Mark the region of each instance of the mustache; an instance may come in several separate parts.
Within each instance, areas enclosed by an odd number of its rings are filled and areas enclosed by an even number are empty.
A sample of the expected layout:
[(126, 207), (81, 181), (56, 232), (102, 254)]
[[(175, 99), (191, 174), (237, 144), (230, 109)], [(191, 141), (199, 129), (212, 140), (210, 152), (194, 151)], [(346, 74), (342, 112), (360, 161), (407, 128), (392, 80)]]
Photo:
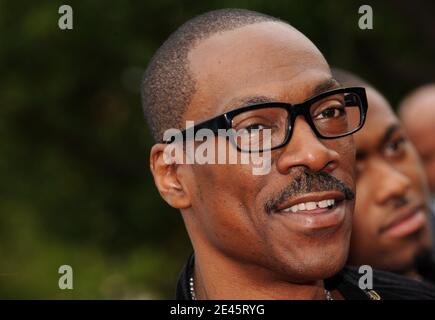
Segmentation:
[(323, 171), (317, 172), (313, 172), (305, 168), (301, 173), (294, 178), (292, 182), (275, 196), (267, 201), (264, 208), (267, 213), (270, 214), (276, 210), (278, 206), (285, 202), (288, 198), (312, 192), (333, 191), (339, 191), (343, 193), (346, 200), (351, 200), (355, 198), (355, 194), (350, 187), (340, 180), (334, 177), (328, 173)]

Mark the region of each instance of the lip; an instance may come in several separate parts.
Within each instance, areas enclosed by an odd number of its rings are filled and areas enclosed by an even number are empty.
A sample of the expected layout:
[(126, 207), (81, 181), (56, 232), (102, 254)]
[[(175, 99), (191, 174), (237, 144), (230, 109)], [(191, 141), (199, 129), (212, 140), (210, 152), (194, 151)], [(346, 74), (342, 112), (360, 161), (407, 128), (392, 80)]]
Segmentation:
[[(346, 215), (346, 207), (345, 205), (346, 201), (339, 201), (331, 208), (320, 208), (312, 210), (308, 210), (300, 211), (294, 213), (290, 212), (276, 212), (275, 216), (279, 219), (286, 224), (290, 223), (292, 226), (302, 230), (308, 231), (312, 230), (313, 231), (317, 230), (330, 228), (334, 228), (341, 225)], [(315, 201), (319, 201), (326, 198), (322, 198), (319, 200), (313, 200), (311, 197), (309, 200)]]
[(382, 233), (390, 237), (399, 238), (407, 236), (421, 229), (426, 223), (426, 216), (423, 204), (418, 206), (410, 209), (402, 211), (396, 219), (391, 222), (381, 229), (381, 233)]
[[(341, 202), (345, 199), (345, 195), (339, 191), (324, 191), (326, 192), (321, 192), (303, 195), (298, 197), (292, 198), (278, 206), (274, 211), (274, 212), (279, 214), (282, 213), (281, 210), (292, 207), (292, 206), (300, 203), (313, 202), (317, 202), (329, 199), (333, 199), (337, 202)], [(303, 213), (308, 212), (311, 214), (321, 213), (328, 210), (318, 208), (313, 210), (307, 211), (300, 211), (296, 213), (305, 214)]]

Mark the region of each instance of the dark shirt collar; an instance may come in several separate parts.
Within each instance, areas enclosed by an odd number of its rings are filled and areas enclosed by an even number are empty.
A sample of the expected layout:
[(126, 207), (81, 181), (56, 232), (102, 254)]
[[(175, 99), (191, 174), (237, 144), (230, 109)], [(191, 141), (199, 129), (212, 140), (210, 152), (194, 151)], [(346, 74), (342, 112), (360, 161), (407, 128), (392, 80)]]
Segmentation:
[[(347, 268), (344, 268), (341, 272), (330, 278), (325, 280), (325, 288), (330, 291), (334, 290), (338, 290), (341, 294), (346, 300), (370, 300), (366, 292), (360, 289), (352, 278), (348, 273), (349, 272)], [(193, 274), (194, 262), (194, 254), (192, 253), (189, 257), (180, 274), (179, 277), (176, 290), (176, 300), (191, 300), (189, 281)]]

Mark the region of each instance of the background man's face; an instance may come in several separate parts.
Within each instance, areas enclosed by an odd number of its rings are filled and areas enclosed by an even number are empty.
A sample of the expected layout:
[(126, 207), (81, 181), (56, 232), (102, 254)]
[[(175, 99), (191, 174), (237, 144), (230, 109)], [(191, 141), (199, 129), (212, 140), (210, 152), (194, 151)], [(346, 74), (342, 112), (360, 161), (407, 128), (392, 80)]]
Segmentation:
[(415, 150), (405, 135), (397, 118), (393, 113), (387, 101), (375, 90), (368, 87), (367, 91), (369, 106), (369, 110), (364, 128), (354, 135), (355, 143), (357, 150), (357, 193), (352, 236), (350, 258), (350, 264), (367, 264), (379, 268), (397, 272), (404, 272), (411, 267), (416, 253), (423, 248), (429, 246), (429, 233), (427, 219), (427, 192), (424, 175)]
[[(334, 140), (319, 140), (302, 117), (297, 118), (291, 140), (287, 146), (272, 152), (270, 173), (263, 176), (252, 175), (252, 165), (201, 165), (185, 166), (183, 173), (190, 192), (193, 214), (183, 213), (184, 218), (194, 245), (201, 246), (235, 260), (262, 267), (266, 276), (272, 270), (274, 275), (293, 281), (310, 281), (324, 279), (340, 270), (347, 257), (354, 200), (337, 201), (337, 205), (326, 214), (298, 214), (277, 212), (267, 213), (264, 207), (294, 181), (305, 169), (314, 172), (326, 172), (338, 179), (354, 190), (354, 161), (355, 151), (351, 136)], [(330, 81), (329, 67), (320, 52), (305, 36), (283, 24), (267, 22), (248, 26), (213, 36), (201, 42), (190, 54), (191, 69), (197, 82), (196, 92), (185, 116), (185, 120), (201, 121), (243, 105), (242, 99), (246, 97), (266, 97), (280, 102), (297, 103), (313, 96), (316, 87), (325, 84), (316, 91), (326, 91), (337, 85)], [(343, 194), (337, 191), (309, 192), (303, 195), (315, 196), (298, 202), (319, 201), (325, 198), (343, 198)], [(297, 200), (291, 194), (285, 200)]]
[(427, 137), (435, 137), (435, 88), (423, 92), (410, 101), (406, 112), (404, 112), (402, 120), (409, 136), (416, 148), (422, 160), (431, 189), (434, 195), (435, 193), (435, 139)]

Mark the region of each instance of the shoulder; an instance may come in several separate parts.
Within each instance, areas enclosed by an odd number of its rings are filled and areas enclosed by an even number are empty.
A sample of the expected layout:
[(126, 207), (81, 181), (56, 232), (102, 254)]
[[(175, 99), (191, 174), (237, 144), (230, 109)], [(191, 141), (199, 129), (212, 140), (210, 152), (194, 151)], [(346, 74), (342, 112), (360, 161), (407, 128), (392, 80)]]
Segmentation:
[[(401, 299), (410, 300), (435, 300), (435, 287), (430, 284), (421, 281), (417, 281), (404, 276), (384, 271), (373, 269), (373, 290), (377, 292), (382, 300), (403, 300)], [(348, 266), (343, 269), (343, 276), (349, 281), (358, 286), (361, 277), (364, 273), (360, 273), (358, 268)]]

